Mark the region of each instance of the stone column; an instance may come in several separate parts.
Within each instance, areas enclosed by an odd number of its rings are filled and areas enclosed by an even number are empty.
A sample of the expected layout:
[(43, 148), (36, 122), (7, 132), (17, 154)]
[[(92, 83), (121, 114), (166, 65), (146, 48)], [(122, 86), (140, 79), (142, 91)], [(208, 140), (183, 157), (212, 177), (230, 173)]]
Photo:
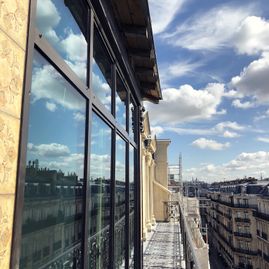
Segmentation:
[(151, 180), (150, 183), (151, 195), (150, 199), (151, 215), (151, 222), (152, 226), (155, 226), (156, 224), (156, 220), (154, 214), (154, 187), (153, 183), (155, 176), (155, 164), (154, 160), (152, 160), (151, 171), (151, 178), (150, 176)]
[(146, 226), (149, 233), (151, 230), (151, 219), (150, 206), (151, 208), (150, 199), (150, 177), (151, 179), (150, 167), (152, 160), (152, 155), (148, 152), (146, 156), (146, 172), (147, 170), (146, 187), (147, 185), (146, 192)]
[(142, 234), (142, 238), (145, 242), (147, 236), (147, 232), (146, 223), (147, 219), (146, 218), (146, 199), (146, 180), (147, 176), (146, 167), (146, 163), (145, 150), (143, 150), (141, 151), (142, 163), (142, 184), (141, 184), (143, 189), (140, 191), (143, 193), (142, 210), (142, 228), (143, 226)]
[(0, 4), (0, 187), (0, 268), (10, 268), (11, 249), (13, 222), (14, 207), (16, 187), (16, 182), (18, 155), (20, 126), (21, 120), (21, 110), (23, 91), (23, 83), (25, 68), (26, 44), (28, 18), (29, 0), (3, 0)]

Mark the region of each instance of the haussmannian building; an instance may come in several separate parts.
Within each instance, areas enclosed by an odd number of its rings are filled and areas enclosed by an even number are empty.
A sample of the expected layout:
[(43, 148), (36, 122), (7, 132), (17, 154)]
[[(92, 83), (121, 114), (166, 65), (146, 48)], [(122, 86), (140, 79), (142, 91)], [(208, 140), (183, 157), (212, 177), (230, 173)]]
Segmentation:
[(250, 182), (240, 183), (232, 181), (227, 183), (218, 189), (209, 193), (208, 197), (211, 201), (211, 206), (207, 208), (207, 220), (209, 231), (208, 230), (210, 248), (216, 248), (227, 264), (227, 268), (246, 269), (265, 269), (269, 268), (269, 239), (268, 235), (269, 231), (269, 181), (261, 181), (253, 180)]
[[(142, 268), (142, 254), (141, 243), (143, 231), (142, 216), (142, 188), (141, 139), (143, 129), (142, 112), (142, 102), (146, 100), (156, 103), (162, 98), (148, 4), (147, 0), (77, 0), (3, 0), (0, 4), (0, 186), (0, 268), (71, 269)], [(154, 223), (154, 213), (149, 211), (145, 226)]]

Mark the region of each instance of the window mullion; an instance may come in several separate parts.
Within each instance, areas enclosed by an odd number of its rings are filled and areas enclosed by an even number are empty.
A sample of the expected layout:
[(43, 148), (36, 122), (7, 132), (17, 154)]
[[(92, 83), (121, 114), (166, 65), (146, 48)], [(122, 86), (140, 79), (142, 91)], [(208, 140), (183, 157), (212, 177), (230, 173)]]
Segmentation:
[(115, 258), (115, 250), (114, 246), (115, 242), (115, 192), (116, 184), (115, 180), (116, 156), (116, 127), (114, 127), (112, 131), (112, 137), (111, 154), (112, 152), (111, 159), (111, 211), (110, 218), (111, 216), (110, 223), (111, 223), (110, 230), (110, 269), (114, 269), (115, 261), (114, 256)]

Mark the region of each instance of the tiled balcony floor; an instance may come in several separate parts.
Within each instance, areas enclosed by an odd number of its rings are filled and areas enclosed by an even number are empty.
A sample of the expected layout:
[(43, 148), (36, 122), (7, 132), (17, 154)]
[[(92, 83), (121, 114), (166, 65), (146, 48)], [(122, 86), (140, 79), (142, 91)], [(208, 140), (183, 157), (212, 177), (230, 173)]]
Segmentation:
[(151, 268), (156, 268), (160, 269), (165, 268), (169, 268), (180, 269), (180, 257), (179, 228), (179, 224), (176, 222), (170, 222), (168, 223), (157, 223), (156, 227), (156, 231), (154, 231), (149, 241), (145, 247), (143, 269)]

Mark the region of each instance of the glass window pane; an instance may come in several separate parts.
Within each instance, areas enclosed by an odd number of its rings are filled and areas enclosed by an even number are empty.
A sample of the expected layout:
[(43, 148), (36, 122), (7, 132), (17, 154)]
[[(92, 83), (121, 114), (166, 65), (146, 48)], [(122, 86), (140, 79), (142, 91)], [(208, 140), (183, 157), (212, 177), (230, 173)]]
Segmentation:
[(125, 253), (126, 247), (125, 242), (126, 244), (125, 233), (126, 218), (125, 216), (126, 212), (125, 195), (126, 178), (125, 169), (125, 164), (126, 144), (121, 138), (121, 137), (117, 135), (116, 140), (116, 164), (115, 177), (116, 181), (115, 200), (115, 244), (114, 248), (115, 252), (115, 269), (121, 268), (125, 268)]
[(116, 96), (116, 118), (118, 123), (121, 124), (124, 129), (126, 129), (126, 110), (127, 96), (127, 92), (125, 87), (120, 77), (118, 75), (117, 77)]
[(80, 1), (48, 0), (37, 0), (36, 25), (38, 29), (59, 54), (84, 83), (86, 83), (87, 57), (87, 43), (86, 32), (87, 34), (86, 26), (88, 25), (87, 18), (88, 9), (85, 1), (79, 0)]
[(86, 100), (35, 50), (34, 55), (32, 77), (27, 158), (23, 214), (20, 268), (51, 268), (56, 265), (60, 269), (64, 263), (67, 268), (80, 268), (81, 264), (82, 238), (83, 201), (84, 183), (84, 150), (85, 130)]
[(91, 146), (90, 169), (90, 178), (89, 183), (90, 187), (89, 202), (89, 248), (89, 269), (102, 269), (109, 268), (109, 249), (110, 227), (110, 214), (111, 192), (110, 184), (111, 184), (110, 178), (111, 170), (111, 129), (97, 115), (93, 113), (92, 123)]
[(130, 138), (134, 140), (134, 127), (135, 113), (135, 109), (134, 104), (132, 98), (130, 98), (129, 111), (129, 134)]
[(134, 217), (134, 187), (134, 149), (130, 144), (129, 149), (129, 246), (130, 268), (134, 268), (133, 260), (134, 254), (134, 224), (135, 226)]
[(93, 56), (94, 59), (93, 63), (92, 84), (92, 89), (95, 94), (105, 106), (111, 112), (111, 104), (112, 74), (111, 70), (112, 64), (111, 60), (100, 35), (97, 29), (95, 27), (94, 33)]

